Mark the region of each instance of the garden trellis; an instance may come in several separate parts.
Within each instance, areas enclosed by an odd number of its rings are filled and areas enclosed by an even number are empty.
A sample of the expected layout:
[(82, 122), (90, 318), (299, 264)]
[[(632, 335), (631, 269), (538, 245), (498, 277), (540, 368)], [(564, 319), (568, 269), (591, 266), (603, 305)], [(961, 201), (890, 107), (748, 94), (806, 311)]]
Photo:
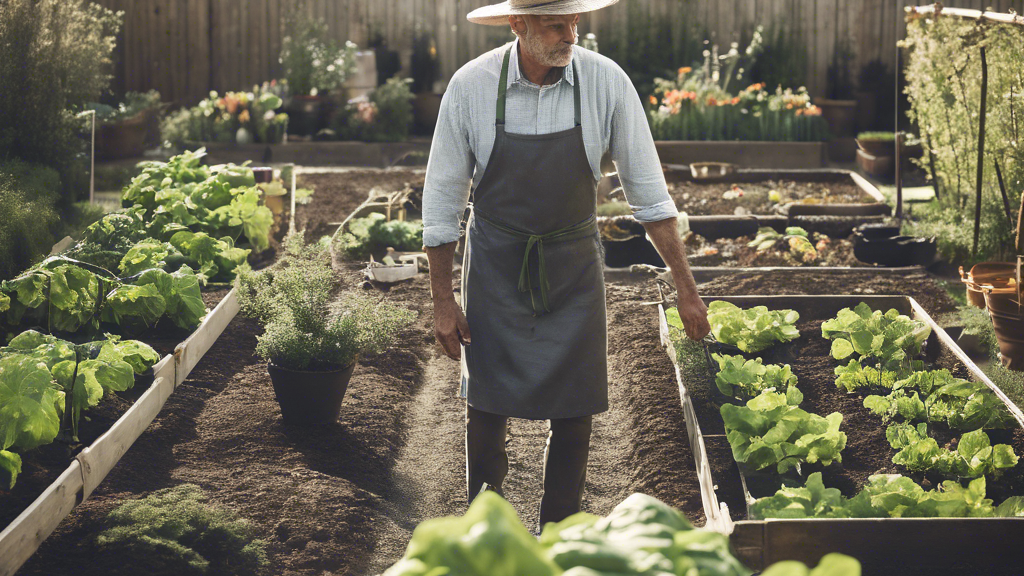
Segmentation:
[[(996, 259), (1009, 255), (1014, 224), (1010, 206), (1018, 202), (1024, 183), (1024, 150), (1019, 144), (1024, 125), (1024, 76), (1021, 71), (1024, 48), (1024, 18), (1018, 15), (925, 6), (907, 9), (908, 36), (903, 44), (909, 51), (907, 92), (911, 102), (910, 118), (917, 122), (927, 149), (921, 165), (931, 172), (938, 195), (937, 206), (926, 212), (917, 232), (942, 235), (944, 256), (975, 260)], [(974, 236), (965, 235), (960, 223), (962, 212), (974, 209)]]

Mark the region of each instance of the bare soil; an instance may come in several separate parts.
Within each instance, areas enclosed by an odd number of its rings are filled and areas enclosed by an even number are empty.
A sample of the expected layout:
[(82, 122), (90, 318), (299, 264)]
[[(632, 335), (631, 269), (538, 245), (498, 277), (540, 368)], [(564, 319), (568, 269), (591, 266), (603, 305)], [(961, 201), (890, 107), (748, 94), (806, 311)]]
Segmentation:
[[(783, 180), (768, 180), (757, 182), (731, 182), (699, 183), (688, 181), (668, 182), (668, 191), (680, 211), (692, 215), (762, 215), (777, 214), (784, 215), (788, 213), (788, 205), (795, 203), (806, 204), (847, 204), (872, 203), (877, 202), (848, 178), (839, 180), (815, 182)], [(621, 192), (613, 196), (612, 200), (623, 200)], [(598, 203), (606, 203), (610, 199), (600, 198)], [(777, 200), (771, 200), (774, 192), (778, 195)]]
[(362, 169), (339, 172), (308, 173), (304, 172), (296, 174), (296, 184), (298, 188), (310, 188), (314, 190), (313, 201), (296, 207), (296, 229), (305, 231), (307, 240), (317, 239), (325, 235), (332, 235), (343, 220), (366, 200), (371, 190), (378, 187), (387, 192), (402, 190), (408, 183), (414, 187), (422, 187), (425, 174), (423, 169), (397, 168), (388, 169)]
[(690, 235), (686, 242), (690, 266), (747, 267), (797, 266), (815, 267), (820, 266), (865, 267), (869, 265), (859, 261), (853, 254), (853, 238), (832, 238), (813, 232), (809, 238), (815, 246), (817, 255), (813, 260), (807, 261), (793, 255), (784, 242), (760, 252), (747, 245), (754, 238), (747, 236), (736, 238), (725, 238), (709, 241), (698, 235)]
[[(284, 427), (264, 363), (252, 356), (259, 327), (248, 319), (236, 318), (153, 423), (89, 500), (77, 508), (19, 573), (24, 574), (131, 574), (131, 558), (106, 558), (94, 543), (105, 515), (124, 499), (142, 497), (156, 489), (191, 481), (206, 489), (213, 502), (231, 507), (253, 522), (269, 553), (268, 575), (376, 574), (401, 557), (416, 524), (428, 518), (464, 512), (466, 505), (464, 467), (464, 402), (457, 397), (459, 365), (443, 356), (434, 342), (428, 282), (424, 274), (388, 289), (389, 297), (418, 312), (418, 318), (401, 336), (402, 345), (382, 355), (360, 360), (336, 424), (314, 429)], [(695, 523), (703, 523), (698, 485), (687, 440), (672, 364), (659, 345), (656, 308), (640, 304), (658, 297), (653, 282), (641, 279), (608, 284), (610, 410), (595, 419), (584, 509), (604, 515), (633, 491), (643, 491), (678, 507)], [(508, 446), (511, 470), (504, 491), (527, 525), (535, 529), (541, 492), (541, 461), (547, 430), (545, 422), (513, 420)], [(359, 281), (354, 264), (344, 274), (349, 285)]]

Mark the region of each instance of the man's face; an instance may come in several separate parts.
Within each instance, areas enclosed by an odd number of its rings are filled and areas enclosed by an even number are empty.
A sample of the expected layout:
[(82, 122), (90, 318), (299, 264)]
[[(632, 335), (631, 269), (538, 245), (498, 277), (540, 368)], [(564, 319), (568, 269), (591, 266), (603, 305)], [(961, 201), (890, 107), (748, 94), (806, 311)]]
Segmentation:
[(571, 61), (572, 47), (577, 41), (577, 24), (579, 20), (579, 14), (569, 15), (547, 16), (530, 15), (522, 16), (517, 27), (514, 21), (513, 26), (519, 34), (523, 48), (536, 60), (544, 66), (561, 67), (569, 65)]

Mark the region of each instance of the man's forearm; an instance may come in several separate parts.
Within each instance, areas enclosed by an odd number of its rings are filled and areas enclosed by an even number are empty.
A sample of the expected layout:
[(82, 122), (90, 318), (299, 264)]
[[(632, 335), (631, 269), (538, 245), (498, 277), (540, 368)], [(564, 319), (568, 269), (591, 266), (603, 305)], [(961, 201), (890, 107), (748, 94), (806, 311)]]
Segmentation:
[(670, 269), (677, 289), (682, 294), (696, 295), (697, 291), (695, 282), (691, 273), (686, 255), (685, 248), (677, 232), (677, 222), (676, 218), (672, 218), (653, 222), (643, 223), (644, 227), (660, 255)]
[(452, 288), (454, 255), (457, 245), (457, 241), (433, 247), (425, 247), (429, 264), (431, 293), (434, 303), (448, 299), (454, 299), (453, 286)]

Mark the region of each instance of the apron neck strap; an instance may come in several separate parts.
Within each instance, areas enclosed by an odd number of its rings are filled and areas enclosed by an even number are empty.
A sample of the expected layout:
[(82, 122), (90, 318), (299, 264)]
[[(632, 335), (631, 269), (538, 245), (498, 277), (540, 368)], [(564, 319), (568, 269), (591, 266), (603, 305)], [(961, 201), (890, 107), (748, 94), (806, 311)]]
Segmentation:
[[(514, 44), (507, 49), (504, 56), (499, 82), (498, 93), (496, 107), (496, 124), (504, 126), (505, 122), (505, 109), (508, 75), (511, 52)], [(581, 98), (580, 79), (574, 58), (571, 63), (574, 77), (573, 89), (574, 91), (574, 126), (581, 126)]]

